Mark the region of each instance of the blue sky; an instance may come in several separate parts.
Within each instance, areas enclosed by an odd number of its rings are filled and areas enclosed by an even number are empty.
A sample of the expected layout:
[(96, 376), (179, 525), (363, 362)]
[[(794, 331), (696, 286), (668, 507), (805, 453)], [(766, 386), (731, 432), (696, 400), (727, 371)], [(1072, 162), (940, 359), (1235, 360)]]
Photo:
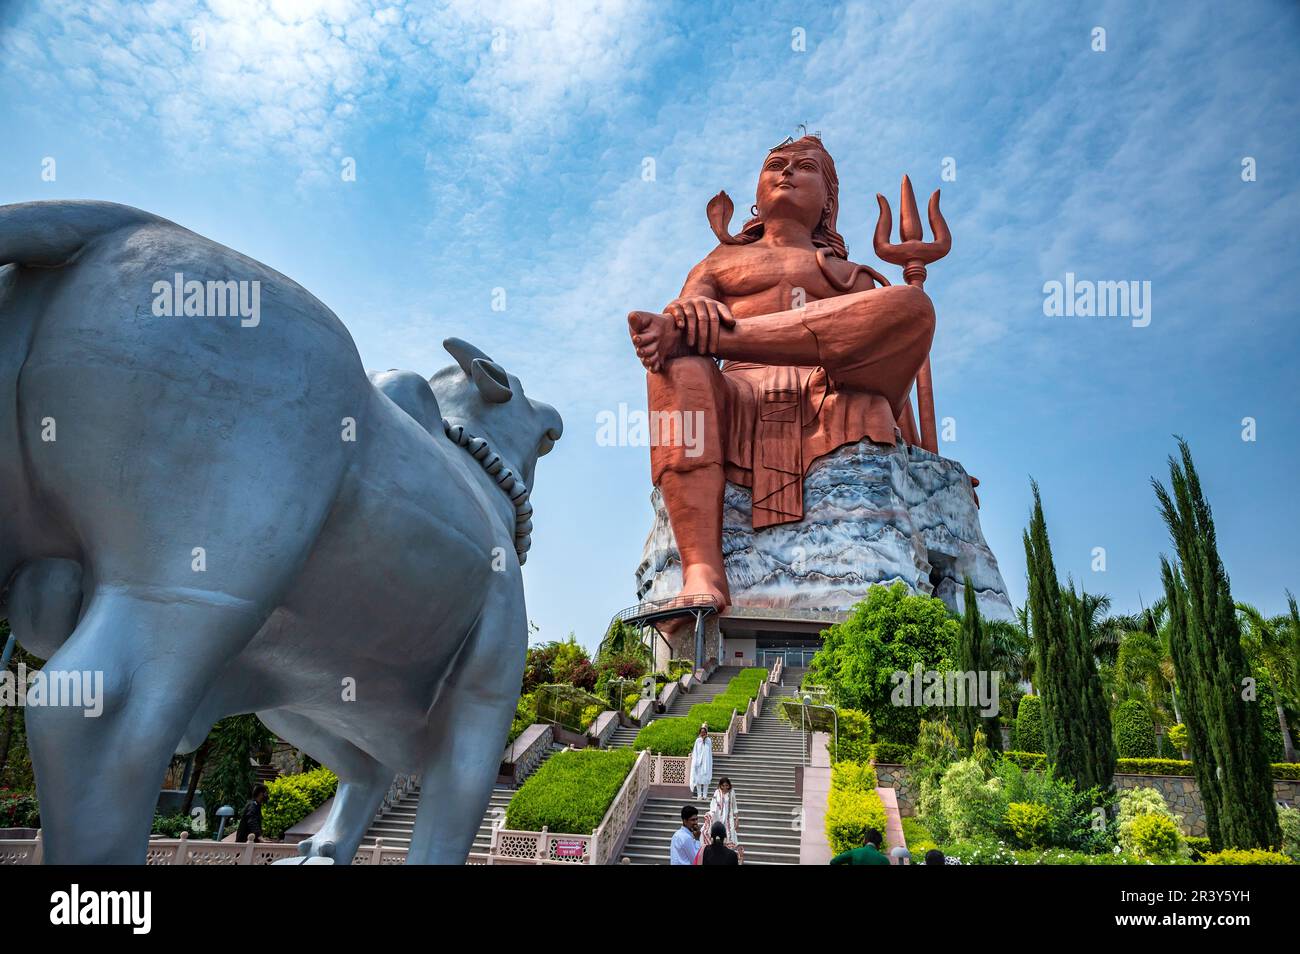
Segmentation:
[[(1081, 4), (868, 3), (376, 3), (369, 0), (93, 0), (77, 5), (11, 0), (0, 6), (0, 202), (87, 197), (139, 205), (268, 263), (310, 289), (348, 324), (368, 368), (432, 371), (449, 362), (439, 343), (454, 334), (480, 345), (565, 415), (566, 436), (538, 468), (534, 549), (525, 571), (529, 611), (542, 637), (596, 642), (613, 612), (634, 600), (633, 575), (649, 523), (647, 450), (597, 446), (597, 413), (645, 403), (644, 376), (626, 337), (626, 311), (662, 307), (713, 244), (703, 207), (722, 188), (747, 208), (765, 150), (807, 122), (836, 158), (841, 184), (840, 228), (854, 257), (902, 279), (870, 253), (877, 190), (894, 201), (904, 171), (923, 196), (939, 185), (955, 245), (926, 282), (939, 316), (933, 359), (938, 416), (955, 418), (957, 439), (940, 448), (980, 478), (983, 526), (1016, 603), (1025, 595), (1022, 540), (1033, 476), (1041, 486), (1059, 570), (1129, 611), (1159, 595), (1158, 554), (1169, 547), (1149, 485), (1182, 434), (1190, 441), (1212, 504), (1235, 596), (1280, 612), (1285, 588), (1300, 590), (1295, 235), (1300, 212), (1300, 9), (1291, 3)], [(1044, 316), (1043, 285), (1070, 272), (1083, 279), (1151, 281), (1151, 322)], [(1093, 547), (1106, 548), (1106, 572), (1091, 570)], [(1257, 181), (1242, 181), (1242, 158), (1254, 158)], [(1242, 441), (1244, 417), (1256, 419), (1257, 440)], [(956, 161), (955, 181), (939, 181), (946, 157)], [(1105, 28), (1106, 51), (1093, 51), (1093, 28)], [(45, 158), (55, 158), (55, 181), (41, 178)], [(492, 310), (494, 289), (505, 289), (505, 310)], [(340, 173), (354, 159), (355, 182)]]

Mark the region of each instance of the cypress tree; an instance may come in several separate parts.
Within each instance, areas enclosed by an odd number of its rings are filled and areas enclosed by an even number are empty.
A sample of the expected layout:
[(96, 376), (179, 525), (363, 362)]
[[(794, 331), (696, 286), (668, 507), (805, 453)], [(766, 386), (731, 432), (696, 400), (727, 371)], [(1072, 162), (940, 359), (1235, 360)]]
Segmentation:
[(1256, 702), (1243, 699), (1243, 683), (1250, 675), (1227, 575), (1217, 551), (1216, 535), (1210, 508), (1205, 500), (1187, 442), (1178, 438), (1181, 461), (1169, 456), (1170, 488), (1151, 480), (1176, 552), (1175, 562), (1161, 556), (1161, 574), (1169, 609), (1170, 647), (1182, 703), (1182, 716), (1189, 733), (1194, 772), (1206, 813), (1207, 833), (1214, 847), (1267, 848), (1280, 844), (1281, 837), (1274, 800), (1271, 773)]
[[(964, 601), (961, 631), (958, 644), (957, 665), (962, 673), (974, 673), (980, 679), (987, 678), (991, 681), (995, 673), (992, 663), (992, 648), (990, 635), (983, 625), (976, 601), (975, 591), (970, 578), (966, 576), (964, 586)], [(988, 717), (982, 716), (980, 707), (975, 699), (967, 699), (965, 705), (959, 706), (954, 714), (954, 720), (962, 746), (968, 751), (973, 751), (975, 732), (982, 729), (987, 747), (991, 752), (1002, 752), (1001, 723), (997, 714)]]
[(1033, 483), (1034, 506), (1024, 538), (1028, 576), (1028, 605), (1042, 714), (1043, 741), (1047, 758), (1063, 776), (1072, 779), (1081, 790), (1096, 786), (1106, 791), (1113, 785), (1115, 754), (1108, 709), (1092, 655), (1086, 616), (1078, 596), (1058, 584), (1037, 483)]

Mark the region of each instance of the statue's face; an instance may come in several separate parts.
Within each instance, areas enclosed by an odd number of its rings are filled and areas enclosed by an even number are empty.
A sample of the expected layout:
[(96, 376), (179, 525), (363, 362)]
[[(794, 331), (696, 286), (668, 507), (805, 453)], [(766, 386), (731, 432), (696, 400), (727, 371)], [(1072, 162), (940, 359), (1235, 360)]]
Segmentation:
[(828, 200), (825, 181), (819, 158), (815, 152), (804, 150), (784, 150), (769, 154), (761, 172), (757, 192), (757, 204), (760, 216), (765, 218), (773, 214), (796, 218), (806, 223), (810, 231), (820, 222)]

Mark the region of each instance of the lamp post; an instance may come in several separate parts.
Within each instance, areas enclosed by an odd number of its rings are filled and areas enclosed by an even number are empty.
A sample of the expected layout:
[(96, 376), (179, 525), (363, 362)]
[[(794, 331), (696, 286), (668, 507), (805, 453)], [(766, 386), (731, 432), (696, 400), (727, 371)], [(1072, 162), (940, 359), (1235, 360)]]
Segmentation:
[(224, 830), (228, 819), (234, 816), (235, 811), (232, 806), (226, 805), (219, 808), (216, 813), (220, 820), (216, 839), (219, 843), (223, 838)]

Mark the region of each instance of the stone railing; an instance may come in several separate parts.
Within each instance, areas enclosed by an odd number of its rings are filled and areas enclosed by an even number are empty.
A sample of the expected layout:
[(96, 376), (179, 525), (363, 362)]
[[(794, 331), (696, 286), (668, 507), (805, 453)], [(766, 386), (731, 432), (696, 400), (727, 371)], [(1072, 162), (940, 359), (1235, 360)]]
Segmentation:
[(651, 785), (688, 785), (689, 767), (691, 760), (690, 756), (679, 756), (653, 755), (651, 766)]
[(588, 730), (588, 735), (598, 747), (603, 747), (607, 742), (619, 725), (618, 714), (615, 710), (606, 710), (598, 715)]
[(501, 774), (510, 777), (516, 785), (520, 784), (541, 762), (545, 754), (551, 747), (555, 739), (554, 728), (549, 724), (538, 723), (528, 727), (511, 743), (503, 750)]
[(0, 840), (0, 867), (9, 866), (35, 864), (40, 864), (43, 856), (43, 847), (39, 830), (33, 839), (8, 839)]
[(658, 700), (660, 705), (665, 710), (669, 707), (679, 693), (685, 691), (678, 681), (671, 681), (666, 684), (661, 692)]
[(678, 681), (681, 686), (683, 692), (690, 692), (698, 682), (698, 681), (693, 673), (688, 672), (679, 677)]
[(784, 669), (784, 664), (783, 659), (779, 658), (769, 672), (768, 683), (780, 683)]
[(655, 700), (651, 698), (642, 698), (634, 705), (631, 715), (632, 721), (639, 726), (644, 726), (655, 713)]

